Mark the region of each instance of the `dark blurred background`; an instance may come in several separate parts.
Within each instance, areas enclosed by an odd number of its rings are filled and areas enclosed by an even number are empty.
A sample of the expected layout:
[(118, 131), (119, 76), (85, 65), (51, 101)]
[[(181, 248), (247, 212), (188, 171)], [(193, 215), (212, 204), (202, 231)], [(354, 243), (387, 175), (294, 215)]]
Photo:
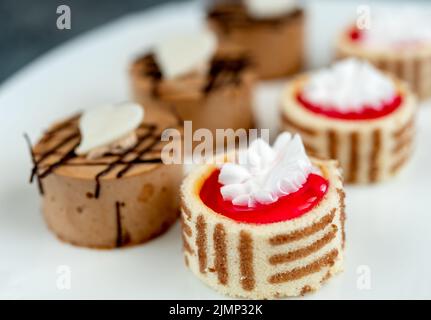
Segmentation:
[[(168, 2), (183, 2), (187, 0), (103, 0), (99, 1), (87, 0), (0, 0), (0, 83), (22, 67), (48, 50), (69, 39), (85, 31), (89, 30), (125, 14), (150, 8)], [(67, 5), (71, 8), (72, 26), (71, 30), (57, 30), (56, 23), (58, 17), (56, 10), (59, 5)]]

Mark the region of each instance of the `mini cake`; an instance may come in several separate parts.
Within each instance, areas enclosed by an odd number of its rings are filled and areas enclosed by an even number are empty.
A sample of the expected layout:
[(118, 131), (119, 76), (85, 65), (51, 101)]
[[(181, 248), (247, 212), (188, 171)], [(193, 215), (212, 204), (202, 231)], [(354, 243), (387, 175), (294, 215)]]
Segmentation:
[(350, 183), (366, 183), (382, 181), (396, 174), (406, 163), (411, 155), (414, 140), (416, 105), (414, 96), (405, 84), (380, 72), (367, 62), (351, 59), (342, 61), (327, 69), (299, 77), (287, 86), (282, 98), (282, 107), (283, 129), (301, 134), (309, 154), (321, 158), (338, 159), (343, 169), (346, 181)]
[(155, 46), (154, 51), (138, 59), (132, 66), (131, 73), (134, 96), (137, 101), (149, 108), (174, 110), (181, 119), (192, 122), (193, 129), (206, 128), (215, 133), (215, 129), (248, 129), (254, 126), (252, 106), (252, 90), (254, 82), (254, 76), (249, 66), (248, 59), (241, 50), (226, 48), (220, 48), (216, 50), (216, 40), (211, 32), (205, 31), (194, 34), (179, 36), (173, 39), (168, 39)]
[(289, 133), (282, 133), (272, 148), (261, 139), (255, 140), (247, 150), (240, 151), (237, 161), (224, 163), (220, 168), (214, 165), (203, 165), (191, 172), (184, 181), (181, 188), (182, 206), (182, 226), (185, 262), (189, 269), (206, 284), (224, 294), (237, 297), (256, 298), (272, 298), (301, 295), (318, 289), (324, 281), (343, 269), (344, 225), (344, 195), (341, 174), (335, 161), (310, 160), (307, 156), (299, 136), (292, 137)]
[(371, 21), (371, 27), (368, 29), (360, 29), (356, 26), (350, 27), (339, 36), (337, 43), (337, 54), (339, 58), (344, 58), (350, 56), (366, 59), (377, 67), (385, 71), (389, 72), (406, 81), (417, 94), (419, 98), (424, 99), (431, 97), (431, 12), (419, 12), (415, 10), (401, 9), (403, 10), (393, 10), (386, 12), (378, 12)]
[(44, 218), (49, 228), (62, 240), (80, 246), (96, 248), (110, 248), (142, 243), (162, 233), (175, 221), (179, 214), (179, 198), (178, 193), (182, 177), (182, 167), (178, 165), (164, 165), (161, 160), (161, 146), (160, 135), (164, 128), (175, 128), (178, 120), (170, 113), (148, 113), (139, 105), (132, 103), (95, 108), (55, 124), (45, 132), (40, 140), (30, 151), (34, 165), (31, 175), (31, 181), (36, 180), (42, 197)]
[(245, 0), (241, 1), (217, 1), (209, 10), (207, 18), (210, 28), (215, 31), (221, 43), (235, 44), (248, 52), (259, 76), (264, 79), (276, 78), (290, 75), (299, 71), (303, 67), (304, 51), (304, 13), (295, 0)]

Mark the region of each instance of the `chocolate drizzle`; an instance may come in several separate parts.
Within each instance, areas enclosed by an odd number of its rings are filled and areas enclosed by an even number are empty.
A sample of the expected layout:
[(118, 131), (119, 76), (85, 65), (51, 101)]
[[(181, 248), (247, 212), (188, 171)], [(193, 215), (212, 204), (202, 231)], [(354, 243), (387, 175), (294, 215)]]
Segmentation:
[[(39, 164), (50, 156), (54, 154), (61, 148), (71, 141), (79, 137), (79, 133), (74, 133), (67, 136), (48, 151), (44, 153), (38, 158), (32, 171), (32, 174), (29, 181), (33, 181), (34, 176), (36, 173)], [(60, 160), (60, 161), (48, 167), (43, 173), (38, 175), (41, 178), (46, 175), (50, 172), (56, 167), (68, 159), (74, 157), (74, 150), (79, 144), (79, 140), (71, 150), (64, 155)], [(66, 126), (63, 127), (66, 128)]]
[(217, 57), (212, 61), (209, 73), (208, 81), (206, 85), (203, 89), (205, 93), (208, 93), (215, 89), (231, 84), (238, 85), (241, 83), (241, 72), (245, 69), (250, 65), (249, 60), (245, 56), (237, 58), (229, 58), (231, 59)]
[(162, 77), (161, 71), (160, 70), (155, 59), (155, 58), (154, 54), (148, 54), (143, 57), (138, 61), (143, 64), (143, 67), (144, 75), (151, 77), (151, 78), (160, 80)]
[(117, 201), (115, 204), (116, 212), (116, 226), (117, 224), (116, 232), (117, 236), (116, 237), (116, 246), (117, 248), (122, 246), (123, 244), (123, 231), (122, 224), (121, 207), (125, 206), (123, 205), (125, 204)]
[(155, 59), (155, 58), (154, 54), (147, 54), (138, 60), (138, 63), (142, 65), (141, 66), (143, 71), (143, 75), (151, 79), (152, 81), (152, 86), (151, 93), (154, 97), (158, 95), (158, 85), (160, 82), (162, 78), (162, 74), (160, 69)]
[(74, 150), (79, 144), (79, 142), (78, 142), (74, 144), (73, 149), (72, 149), (63, 156), (56, 162), (51, 165), (41, 174), (39, 174), (39, 178), (42, 179), (48, 175), (56, 168), (60, 166), (64, 163), (65, 163), (70, 159), (74, 158), (76, 155), (74, 151)]
[[(114, 161), (108, 164), (106, 168), (98, 173), (95, 177), (96, 185), (94, 193), (96, 199), (97, 198), (98, 198), (100, 194), (100, 178), (106, 175), (119, 165), (119, 162), (123, 162), (128, 155), (129, 155), (131, 150), (134, 150), (143, 144), (147, 139), (152, 137), (153, 132), (152, 131), (154, 130), (150, 130), (150, 132), (146, 134), (138, 140), (136, 144), (130, 149), (120, 154), (118, 158)], [(118, 178), (122, 176), (119, 176), (120, 171), (117, 175), (117, 179)], [(131, 165), (130, 167), (127, 167), (130, 169)]]
[(24, 139), (25, 139), (29, 149), (33, 166), (31, 174), (29, 181), (31, 184), (33, 181), (33, 177), (36, 176), (37, 182), (38, 187), (40, 194), (44, 194), (43, 186), (36, 166), (36, 162), (35, 155), (33, 151), (31, 141), (27, 133), (24, 134)]
[[(135, 164), (151, 164), (160, 163), (161, 158), (153, 158), (151, 159), (139, 159), (128, 161), (118, 161), (117, 165), (128, 165), (132, 163)], [(85, 163), (85, 166), (101, 166), (110, 165), (111, 163), (112, 162), (101, 161), (99, 162), (93, 161), (90, 163)], [(76, 163), (72, 163), (68, 162), (69, 163), (63, 163), (62, 166), (78, 167), (84, 165), (80, 162)]]
[[(218, 54), (212, 59), (208, 73), (206, 82), (202, 88), (202, 92), (208, 95), (211, 91), (230, 84), (238, 85), (241, 84), (241, 76), (243, 71), (251, 65), (249, 57), (242, 53), (243, 54), (231, 55)], [(153, 96), (159, 96), (158, 85), (163, 79), (162, 75), (153, 54), (147, 54), (138, 61), (137, 63), (141, 64), (142, 68), (142, 75), (151, 79), (153, 86), (151, 92)]]
[[(33, 167), (31, 171), (30, 182), (37, 180), (40, 193), (43, 194), (43, 190), (42, 179), (46, 177), (59, 167), (70, 166), (78, 167), (81, 166), (101, 166), (105, 168), (95, 174), (94, 178), (95, 182), (94, 198), (98, 198), (100, 195), (101, 184), (100, 179), (115, 169), (119, 169), (115, 176), (117, 179), (122, 177), (136, 165), (151, 164), (161, 163), (162, 161), (159, 155), (156, 157), (148, 157), (147, 155), (156, 152), (160, 155), (160, 149), (155, 148), (160, 141), (159, 127), (154, 124), (143, 123), (137, 130), (137, 134), (138, 142), (132, 147), (119, 154), (106, 154), (101, 159), (93, 160), (88, 160), (84, 157), (76, 155), (75, 149), (79, 144), (81, 139), (78, 126), (79, 115), (70, 118), (61, 123), (45, 133), (37, 146), (33, 149), (28, 135), (24, 135), (30, 150)], [(54, 136), (62, 137), (55, 144), (51, 143)], [(48, 161), (51, 156), (54, 156), (55, 161)], [(37, 152), (39, 146), (42, 151)], [(46, 145), (48, 150), (43, 150)]]
[(49, 130), (45, 132), (44, 136), (41, 142), (45, 143), (49, 141), (58, 133), (66, 129), (68, 129), (75, 125), (75, 122), (79, 120), (80, 116), (80, 114), (76, 114), (68, 119), (69, 120), (60, 123)]
[(129, 163), (125, 165), (126, 166), (117, 173), (117, 178), (121, 178), (125, 174), (132, 168), (135, 163), (135, 161), (137, 161), (144, 155), (152, 149), (159, 141), (161, 137), (160, 135), (154, 137), (153, 138), (152, 136), (153, 140), (150, 145), (144, 148), (144, 149), (137, 153), (133, 160), (129, 161)]

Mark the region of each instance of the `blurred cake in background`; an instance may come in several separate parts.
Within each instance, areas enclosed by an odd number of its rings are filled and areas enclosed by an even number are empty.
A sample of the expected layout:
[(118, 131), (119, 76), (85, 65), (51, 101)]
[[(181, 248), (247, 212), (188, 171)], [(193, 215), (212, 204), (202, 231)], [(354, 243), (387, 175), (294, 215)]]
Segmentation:
[(132, 86), (135, 99), (147, 108), (170, 110), (176, 112), (180, 118), (186, 121), (192, 121), (193, 129), (208, 128), (214, 135), (216, 129), (248, 129), (254, 127), (254, 122), (252, 106), (252, 93), (255, 77), (250, 67), (249, 60), (242, 50), (224, 46), (220, 48), (213, 33), (206, 30), (188, 34), (178, 35), (161, 41), (151, 52), (136, 60), (133, 64), (131, 70)]
[(366, 59), (380, 69), (389, 72), (406, 81), (417, 94), (420, 99), (431, 98), (431, 12), (407, 7), (389, 10), (371, 10), (370, 28), (360, 28), (356, 25), (350, 27), (339, 36), (336, 49), (338, 58), (344, 58), (350, 56)]
[(343, 260), (345, 212), (344, 195), (341, 173), (336, 162), (308, 159), (299, 136), (282, 133), (272, 147), (260, 139), (253, 141), (248, 149), (241, 150), (236, 158), (219, 166), (203, 165), (192, 171), (181, 186), (182, 206), (182, 226), (185, 261), (189, 269), (206, 284), (219, 292), (230, 296), (263, 299), (302, 295), (319, 289), (324, 282), (343, 269)]
[(343, 169), (346, 181), (350, 183), (371, 183), (385, 180), (395, 175), (405, 165), (412, 155), (415, 133), (415, 116), (417, 107), (414, 95), (405, 83), (381, 72), (369, 63), (352, 58), (338, 62), (329, 68), (300, 76), (289, 84), (283, 94), (281, 111), (284, 130), (301, 134), (308, 153), (316, 157), (327, 159), (337, 159)]
[(43, 202), (43, 213), (47, 225), (60, 239), (75, 245), (96, 248), (111, 248), (143, 243), (165, 231), (176, 219), (179, 213), (179, 188), (183, 174), (181, 165), (166, 165), (162, 163), (160, 133), (166, 128), (174, 128), (178, 126), (177, 119), (172, 114), (164, 112), (148, 112), (134, 102), (90, 109), (78, 115), (59, 122), (51, 126), (32, 149), (33, 168), (30, 179), (37, 181)]
[(244, 49), (248, 52), (256, 69), (258, 76), (263, 79), (267, 79), (288, 76), (300, 71), (303, 65), (304, 57), (304, 13), (295, 0), (252, 0), (234, 1), (225, 0), (221, 1), (215, 1), (208, 7), (207, 20), (210, 28), (215, 31), (220, 42), (232, 44)]

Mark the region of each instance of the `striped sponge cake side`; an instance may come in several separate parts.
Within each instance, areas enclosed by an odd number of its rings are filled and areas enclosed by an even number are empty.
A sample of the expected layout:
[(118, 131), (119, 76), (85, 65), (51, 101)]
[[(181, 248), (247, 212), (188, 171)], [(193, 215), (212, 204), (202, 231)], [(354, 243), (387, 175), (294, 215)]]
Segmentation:
[(283, 130), (301, 134), (307, 153), (313, 156), (325, 159), (336, 159), (341, 163), (346, 183), (372, 183), (385, 180), (395, 175), (405, 165), (413, 151), (415, 132), (415, 125), (416, 105), (414, 97), (403, 83), (396, 83), (403, 98), (402, 105), (390, 115), (378, 119), (363, 121), (345, 121), (315, 114), (303, 107), (296, 99), (297, 94), (307, 78), (300, 78), (288, 86), (283, 95), (281, 113)]
[(343, 269), (343, 251), (345, 235), (344, 228), (345, 215), (344, 194), (341, 176), (335, 161), (324, 162), (318, 161), (323, 173), (330, 182), (329, 192), (318, 206), (299, 218), (282, 222), (263, 225), (239, 223), (216, 213), (204, 205), (198, 195), (201, 184), (213, 169), (207, 166), (199, 168), (188, 176), (183, 183), (181, 215), (184, 253), (186, 264), (195, 275), (209, 286), (226, 295), (249, 298), (272, 298), (301, 295), (319, 289), (322, 283)]

